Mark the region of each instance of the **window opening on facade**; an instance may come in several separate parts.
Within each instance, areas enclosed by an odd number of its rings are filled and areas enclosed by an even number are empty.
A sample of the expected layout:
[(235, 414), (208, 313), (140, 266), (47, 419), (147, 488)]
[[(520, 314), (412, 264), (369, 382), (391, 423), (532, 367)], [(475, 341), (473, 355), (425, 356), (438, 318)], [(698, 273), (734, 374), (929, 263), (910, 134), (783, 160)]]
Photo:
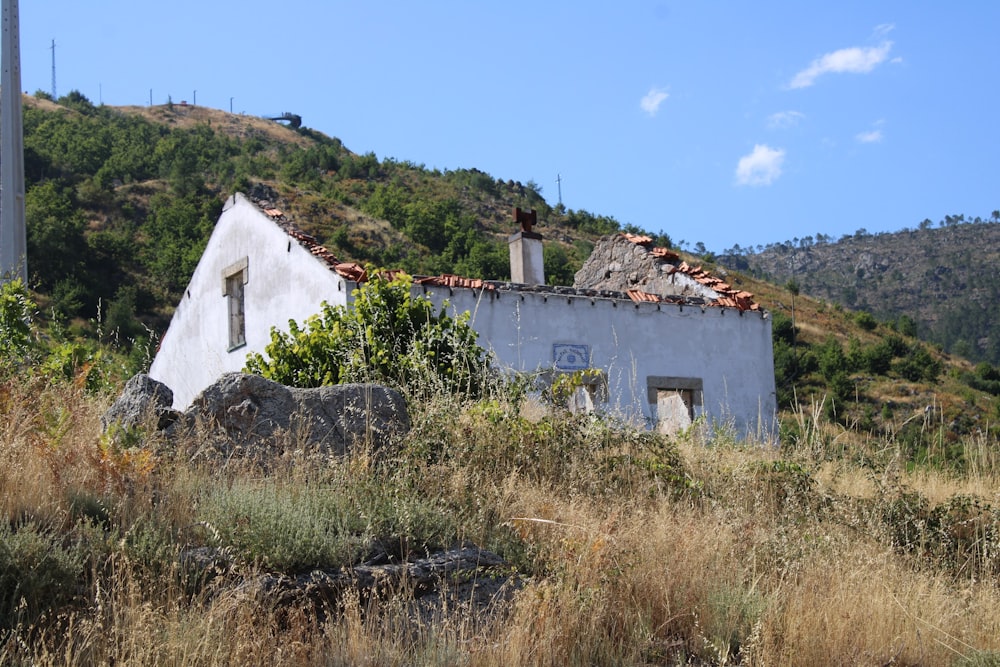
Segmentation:
[(546, 391), (553, 402), (564, 407), (574, 414), (585, 414), (601, 410), (608, 403), (608, 384), (606, 374), (598, 369), (588, 368), (571, 372), (561, 372), (557, 370), (550, 370), (539, 378), (543, 387), (547, 385)]
[(228, 330), (229, 334), (228, 349), (232, 351), (246, 345), (245, 300), (245, 288), (248, 278), (248, 262), (246, 257), (223, 270), (223, 293), (227, 298), (228, 322)]
[(690, 426), (703, 408), (703, 387), (701, 378), (692, 378), (657, 376), (649, 376), (647, 380), (648, 401), (651, 405), (655, 427), (658, 432), (666, 434), (674, 434)]
[(603, 372), (593, 369), (589, 369), (586, 371), (573, 374), (574, 382), (580, 383), (573, 390), (568, 398), (567, 407), (573, 414), (588, 414), (598, 410), (608, 402), (608, 395), (607, 378)]

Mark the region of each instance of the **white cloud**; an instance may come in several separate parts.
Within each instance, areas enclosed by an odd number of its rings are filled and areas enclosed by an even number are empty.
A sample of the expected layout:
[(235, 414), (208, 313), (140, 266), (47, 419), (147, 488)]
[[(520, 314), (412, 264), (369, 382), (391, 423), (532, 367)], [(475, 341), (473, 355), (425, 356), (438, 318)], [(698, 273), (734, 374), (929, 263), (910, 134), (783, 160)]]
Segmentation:
[(781, 174), (785, 153), (784, 149), (774, 149), (766, 145), (757, 144), (751, 153), (740, 158), (736, 170), (736, 185), (748, 185), (752, 186), (769, 185), (775, 181)]
[(885, 41), (880, 46), (867, 48), (855, 47), (847, 48), (828, 53), (813, 61), (810, 66), (795, 75), (788, 86), (794, 89), (812, 86), (818, 77), (826, 73), (867, 73), (886, 60), (892, 45), (892, 41)]
[(876, 26), (873, 32), (876, 38), (884, 38), (891, 32), (895, 29), (895, 24), (891, 23), (879, 24), (881, 25)]
[(654, 87), (640, 100), (640, 108), (645, 112), (651, 116), (655, 116), (661, 105), (669, 96), (668, 92), (665, 89)]
[(879, 119), (873, 123), (874, 129), (858, 133), (855, 137), (856, 140), (861, 143), (877, 143), (882, 141), (883, 137), (881, 126), (884, 125), (884, 119)]
[(782, 111), (773, 114), (767, 118), (767, 126), (772, 129), (783, 129), (792, 127), (798, 124), (806, 116), (802, 113), (797, 111)]
[(877, 143), (882, 141), (883, 135), (881, 129), (876, 129), (874, 130), (858, 133), (855, 137), (858, 142), (863, 143)]

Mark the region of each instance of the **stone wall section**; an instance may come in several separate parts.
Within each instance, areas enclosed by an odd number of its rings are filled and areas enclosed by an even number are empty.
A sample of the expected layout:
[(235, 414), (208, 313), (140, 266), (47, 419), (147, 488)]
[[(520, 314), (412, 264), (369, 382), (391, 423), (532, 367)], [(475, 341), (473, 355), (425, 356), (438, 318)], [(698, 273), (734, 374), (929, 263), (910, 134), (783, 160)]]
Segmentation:
[(656, 249), (635, 242), (620, 233), (600, 239), (590, 256), (581, 269), (576, 273), (573, 287), (581, 289), (595, 289), (620, 291), (637, 290), (661, 296), (701, 297), (711, 301), (721, 296), (718, 292), (700, 283), (685, 273), (680, 259), (674, 253), (655, 253)]

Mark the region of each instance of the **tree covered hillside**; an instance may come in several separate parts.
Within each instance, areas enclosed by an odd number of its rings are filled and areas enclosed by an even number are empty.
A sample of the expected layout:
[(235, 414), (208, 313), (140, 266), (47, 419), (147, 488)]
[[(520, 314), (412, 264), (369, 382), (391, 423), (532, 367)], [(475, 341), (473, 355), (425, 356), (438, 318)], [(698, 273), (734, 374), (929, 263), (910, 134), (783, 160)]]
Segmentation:
[(916, 228), (893, 233), (871, 234), (864, 229), (835, 241), (821, 234), (770, 245), (758, 251), (736, 249), (720, 259), (726, 265), (740, 268), (779, 283), (795, 281), (804, 292), (854, 309), (870, 312), (886, 322), (904, 317), (922, 338), (938, 343), (947, 351), (977, 361), (1000, 364), (1000, 316), (995, 306), (1000, 296), (1000, 213), (995, 210), (988, 219), (949, 215), (936, 226), (926, 219)]
[(511, 231), (511, 208), (537, 209), (543, 233), (547, 235), (546, 262), (550, 282), (568, 285), (597, 237), (624, 228), (615, 218), (549, 206), (537, 185), (501, 180), (472, 168), (444, 172), (393, 159), (352, 153), (338, 140), (306, 128), (292, 129), (267, 120), (185, 105), (116, 108), (96, 105), (75, 91), (54, 102), (43, 93), (25, 99), (26, 214), (31, 288), (49, 299), (47, 310), (58, 317), (97, 320), (126, 339), (144, 334), (140, 321), (155, 331), (161, 330), (197, 262), (227, 195), (263, 184), (277, 192), (280, 207), (342, 259), (404, 268), (411, 273), (456, 273), (499, 280), (508, 274), (506, 237)]

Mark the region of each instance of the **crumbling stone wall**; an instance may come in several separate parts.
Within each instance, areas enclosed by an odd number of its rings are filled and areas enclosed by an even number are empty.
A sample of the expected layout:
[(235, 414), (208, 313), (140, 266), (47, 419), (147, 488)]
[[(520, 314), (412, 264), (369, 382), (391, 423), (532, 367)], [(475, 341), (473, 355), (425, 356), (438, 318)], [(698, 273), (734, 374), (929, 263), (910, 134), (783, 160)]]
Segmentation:
[(673, 253), (630, 240), (625, 235), (618, 234), (602, 238), (596, 245), (592, 254), (576, 274), (573, 287), (583, 289), (612, 290), (622, 292), (637, 290), (662, 296), (700, 297), (711, 300), (719, 296), (716, 291), (696, 281), (681, 268), (682, 261)]

